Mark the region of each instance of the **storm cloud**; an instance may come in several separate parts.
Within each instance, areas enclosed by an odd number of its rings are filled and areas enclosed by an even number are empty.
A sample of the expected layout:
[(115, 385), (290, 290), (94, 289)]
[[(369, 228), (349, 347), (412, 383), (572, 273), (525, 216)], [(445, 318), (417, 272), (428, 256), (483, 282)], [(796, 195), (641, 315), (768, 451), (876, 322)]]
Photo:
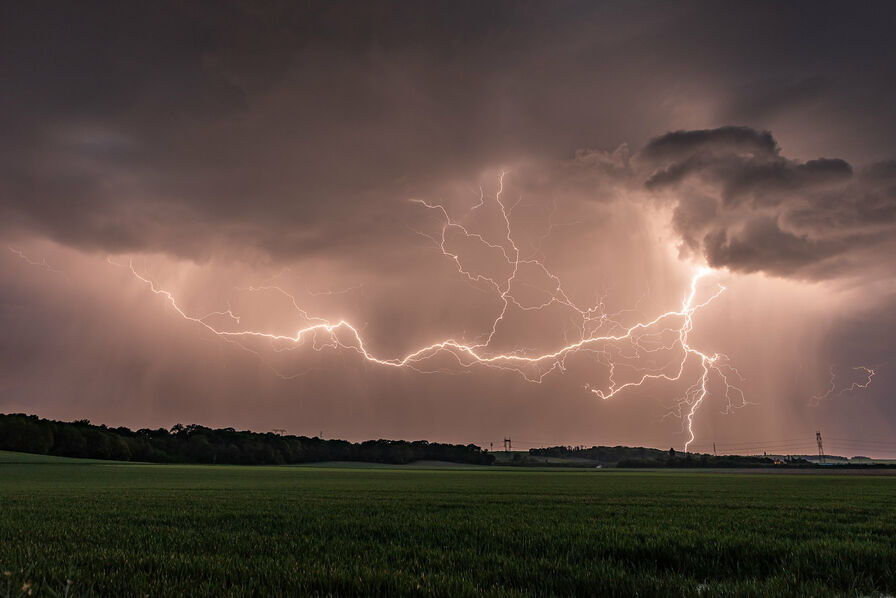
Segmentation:
[(716, 129), (672, 132), (650, 141), (638, 156), (652, 169), (644, 185), (674, 204), (673, 222), (686, 251), (702, 253), (709, 265), (742, 272), (764, 272), (774, 275), (815, 278), (842, 275), (846, 269), (860, 268), (872, 251), (891, 251), (896, 237), (896, 161), (876, 163), (855, 172), (850, 164), (839, 158), (818, 158), (803, 162), (786, 158), (770, 132), (743, 127), (724, 127)]
[[(2, 8), (0, 187), (0, 220), (5, 230), (31, 230), (72, 246), (99, 251), (160, 251), (200, 259), (241, 246), (279, 259), (351, 245), (372, 249), (405, 225), (395, 206), (440, 184), (521, 159), (565, 160), (581, 148), (637, 147), (662, 131), (715, 119), (752, 116), (739, 109), (748, 83), (770, 98), (749, 104), (769, 106), (751, 117), (761, 120), (781, 112), (771, 105), (797, 103), (823, 89), (861, 121), (861, 97), (896, 100), (896, 92), (872, 77), (853, 82), (858, 64), (870, 74), (890, 61), (878, 5), (851, 7), (852, 20), (842, 20), (839, 8), (822, 4), (754, 7), (734, 4), (722, 11), (701, 2), (647, 12), (636, 6), (569, 2), (554, 10), (538, 3), (450, 3), (416, 7), (387, 3), (301, 5), (225, 3), (98, 3), (88, 8), (66, 2), (9, 3)], [(813, 53), (836, 22), (839, 44), (850, 47), (851, 57)], [(896, 134), (896, 121), (889, 110), (878, 113), (872, 135)], [(839, 146), (863, 159), (887, 146), (870, 137), (859, 152)], [(766, 28), (761, 46), (753, 44), (751, 23)], [(791, 137), (797, 116), (781, 127)], [(803, 36), (794, 38), (791, 27), (799, 20)]]
[[(409, 200), (439, 202), (470, 229), (503, 243), (505, 229), (495, 203), (500, 177), (522, 256), (545, 260), (577, 305), (598, 306), (628, 323), (679, 308), (694, 272), (707, 263), (729, 290), (699, 316), (693, 339), (700, 347), (729, 354), (748, 379), (744, 391), (760, 405), (723, 418), (708, 408), (697, 418), (700, 436), (748, 440), (813, 433), (821, 424), (890, 435), (894, 427), (892, 335), (896, 256), (896, 85), (892, 3), (779, 3), (457, 2), (106, 2), (37, 1), (0, 3), (0, 242), (0, 312), (0, 408), (143, 427), (186, 421), (368, 438), (383, 435), (482, 443), (509, 434), (537, 442), (679, 444), (682, 430), (662, 419), (679, 388), (649, 386), (620, 401), (595, 401), (585, 386), (608, 383), (607, 369), (573, 359), (538, 386), (489, 370), (449, 376), (376, 368), (349, 351), (285, 351), (280, 345), (239, 349), (181, 318), (123, 266), (130, 261), (197, 315), (240, 312), (244, 324), (294, 335), (297, 313), (285, 296), (246, 291), (274, 280), (316, 315), (356, 322), (373, 351), (390, 358), (441, 338), (476, 338), (487, 332), (502, 301), (462, 277), (433, 241), (443, 226), (439, 213)], [(879, 373), (861, 399), (874, 408), (856, 414), (837, 405), (806, 412), (804, 399), (824, 389), (832, 363), (840, 371), (871, 363)], [(499, 332), (519, 347), (552, 347), (576, 335), (575, 313), (510, 314)], [(555, 282), (530, 271), (516, 290), (536, 303)], [(286, 381), (271, 375), (267, 358), (297, 377)]]

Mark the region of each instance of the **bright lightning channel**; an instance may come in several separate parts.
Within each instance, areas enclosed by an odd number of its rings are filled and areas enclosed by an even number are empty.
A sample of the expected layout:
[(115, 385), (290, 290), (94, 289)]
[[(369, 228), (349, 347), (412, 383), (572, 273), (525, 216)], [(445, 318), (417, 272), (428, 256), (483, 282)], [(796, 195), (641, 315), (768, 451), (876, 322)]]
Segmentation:
[(874, 369), (864, 366), (857, 366), (850, 369), (860, 373), (865, 376), (865, 383), (854, 381), (838, 390), (836, 383), (836, 373), (834, 367), (830, 367), (830, 386), (826, 392), (812, 396), (809, 401), (810, 406), (818, 406), (824, 400), (831, 398), (838, 398), (846, 394), (860, 390), (868, 389), (876, 373)]
[[(470, 284), (493, 292), (499, 306), (488, 330), (475, 343), (446, 338), (397, 357), (378, 356), (369, 350), (359, 328), (345, 319), (331, 320), (313, 315), (299, 305), (295, 297), (279, 286), (266, 285), (245, 289), (251, 292), (275, 292), (288, 299), (305, 324), (293, 332), (279, 333), (250, 329), (228, 329), (210, 322), (212, 315), (225, 315), (233, 325), (241, 321), (230, 309), (199, 316), (188, 313), (173, 294), (139, 272), (130, 259), (124, 266), (153, 293), (161, 296), (180, 317), (261, 357), (260, 353), (239, 342), (253, 339), (301, 345), (310, 340), (314, 348), (341, 348), (355, 351), (361, 358), (384, 367), (409, 368), (422, 372), (445, 371), (426, 369), (426, 362), (440, 355), (451, 355), (462, 369), (478, 366), (516, 372), (528, 381), (538, 383), (553, 371), (565, 371), (568, 357), (579, 354), (592, 354), (609, 373), (603, 387), (585, 386), (598, 398), (608, 400), (631, 388), (641, 386), (651, 380), (682, 381), (690, 363), (698, 364), (698, 377), (675, 402), (673, 413), (680, 417), (687, 437), (684, 446), (686, 452), (695, 439), (694, 424), (695, 416), (708, 397), (713, 379), (724, 391), (727, 411), (747, 404), (742, 390), (737, 386), (743, 379), (724, 354), (705, 352), (695, 347), (690, 340), (696, 312), (718, 298), (726, 289), (720, 284), (708, 298), (700, 299), (700, 285), (713, 271), (705, 266), (695, 271), (680, 307), (660, 314), (652, 319), (627, 326), (616, 320), (622, 312), (607, 313), (602, 299), (589, 306), (580, 306), (571, 299), (559, 277), (540, 259), (523, 255), (514, 237), (511, 216), (515, 205), (508, 207), (503, 198), (505, 172), (499, 175), (497, 192), (488, 198), (483, 192), (466, 215), (491, 206), (502, 221), (500, 234), (488, 236), (472, 231), (450, 215), (445, 205), (421, 200), (411, 200), (437, 214), (442, 222), (440, 234), (420, 233), (432, 240), (443, 256), (452, 261), (459, 272)], [(576, 318), (578, 334), (572, 341), (542, 353), (522, 348), (507, 352), (495, 351), (491, 348), (510, 310), (539, 311), (553, 305), (567, 309)], [(465, 241), (501, 255), (509, 271), (506, 277), (496, 278), (475, 270), (452, 248), (449, 235), (460, 235)], [(513, 294), (514, 283), (520, 283), (521, 268), (535, 268), (551, 282), (549, 288), (543, 288), (547, 299), (533, 303), (521, 300)], [(680, 356), (659, 367), (639, 368), (635, 380), (618, 384), (616, 378), (617, 369), (634, 367), (628, 361), (661, 352), (680, 351)], [(287, 377), (268, 364), (277, 375)], [(624, 346), (634, 353), (623, 353)]]

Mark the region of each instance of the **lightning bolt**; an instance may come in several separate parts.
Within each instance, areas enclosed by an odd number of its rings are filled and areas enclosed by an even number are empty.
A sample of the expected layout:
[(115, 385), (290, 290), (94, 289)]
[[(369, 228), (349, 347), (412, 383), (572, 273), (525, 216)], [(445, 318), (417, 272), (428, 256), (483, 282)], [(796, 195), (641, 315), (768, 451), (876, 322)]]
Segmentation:
[[(188, 312), (171, 291), (162, 288), (135, 267), (133, 261), (113, 264), (129, 268), (130, 273), (153, 293), (162, 297), (178, 316), (262, 358), (261, 352), (246, 345), (250, 341), (270, 342), (275, 351), (307, 345), (318, 351), (326, 348), (352, 350), (365, 360), (383, 367), (408, 368), (424, 373), (445, 372), (482, 367), (514, 372), (530, 382), (541, 383), (549, 373), (566, 370), (570, 356), (591, 356), (607, 373), (605, 382), (598, 386), (589, 384), (584, 387), (599, 399), (610, 400), (626, 390), (657, 380), (672, 382), (683, 381), (689, 369), (697, 368), (697, 378), (675, 402), (671, 412), (680, 417), (686, 434), (685, 451), (695, 439), (694, 424), (697, 412), (709, 397), (713, 383), (722, 388), (727, 411), (748, 404), (738, 385), (743, 379), (725, 354), (704, 352), (691, 342), (695, 314), (726, 291), (718, 282), (711, 294), (704, 291), (706, 279), (714, 272), (705, 266), (696, 270), (680, 306), (649, 319), (626, 324), (621, 321), (626, 310), (608, 314), (603, 296), (590, 305), (578, 305), (571, 297), (560, 278), (539, 257), (543, 240), (559, 225), (553, 223), (553, 210), (548, 229), (530, 254), (524, 255), (513, 233), (512, 214), (520, 199), (510, 205), (505, 199), (504, 172), (499, 173), (497, 193), (487, 196), (482, 188), (476, 202), (459, 218), (453, 216), (445, 205), (418, 199), (410, 200), (436, 215), (442, 224), (438, 233), (416, 232), (431, 240), (442, 256), (450, 261), (468, 284), (491, 295), (496, 301), (495, 315), (487, 329), (472, 341), (447, 337), (399, 356), (381, 356), (368, 349), (361, 328), (344, 319), (329, 319), (310, 313), (283, 287), (267, 284), (244, 288), (247, 293), (277, 293), (292, 304), (301, 325), (287, 332), (232, 327), (241, 321), (230, 309), (199, 316)], [(519, 346), (505, 352), (495, 348), (511, 313), (541, 312), (549, 307), (561, 308), (568, 314), (563, 343), (543, 351)], [(472, 246), (499, 259), (503, 274), (489, 274), (462, 256), (461, 245)], [(499, 232), (479, 232), (465, 220), (487, 209), (499, 219)], [(439, 356), (452, 358), (452, 368), (432, 368), (432, 362)], [(524, 288), (537, 291), (537, 300), (524, 300), (518, 294)], [(622, 371), (635, 373), (632, 380), (618, 381)], [(357, 287), (341, 291), (314, 294), (321, 295), (349, 292)], [(655, 363), (669, 353), (677, 356)], [(289, 377), (268, 364), (280, 377)], [(224, 315), (229, 326), (219, 323)]]
[(829, 387), (826, 392), (812, 396), (809, 401), (810, 406), (818, 406), (821, 401), (830, 398), (839, 398), (845, 394), (860, 390), (868, 389), (876, 373), (874, 369), (864, 366), (858, 366), (851, 368), (853, 371), (862, 372), (866, 378), (864, 383), (853, 381), (848, 385), (837, 390), (835, 369), (831, 365)]
[(42, 269), (48, 272), (65, 275), (63, 271), (51, 267), (45, 258), (41, 258), (39, 261), (31, 258), (19, 249), (8, 246), (9, 251), (24, 261), (29, 265)]

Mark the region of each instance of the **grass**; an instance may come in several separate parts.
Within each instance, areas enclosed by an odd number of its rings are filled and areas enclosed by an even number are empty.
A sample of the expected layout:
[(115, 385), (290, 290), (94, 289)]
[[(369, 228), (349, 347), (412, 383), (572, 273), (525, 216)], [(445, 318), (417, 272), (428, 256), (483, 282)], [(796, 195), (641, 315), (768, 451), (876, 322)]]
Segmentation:
[(124, 464), (0, 455), (0, 596), (44, 595), (201, 596), (289, 595), (553, 595), (692, 596), (871, 595), (896, 592), (896, 478), (823, 475), (739, 475), (706, 473), (458, 468), (249, 467)]
[(68, 463), (75, 464), (98, 463), (112, 463), (112, 462), (87, 459), (79, 459), (46, 455), (5, 451), (0, 450), (0, 464), (57, 464)]

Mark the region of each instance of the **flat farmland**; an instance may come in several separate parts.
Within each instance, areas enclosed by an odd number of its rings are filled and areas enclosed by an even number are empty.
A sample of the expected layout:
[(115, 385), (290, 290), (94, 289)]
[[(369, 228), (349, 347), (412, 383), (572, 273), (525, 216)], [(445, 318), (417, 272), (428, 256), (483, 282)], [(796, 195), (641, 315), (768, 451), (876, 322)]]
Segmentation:
[(485, 467), (263, 467), (152, 465), (68, 460), (5, 453), (0, 456), (0, 596), (116, 595), (121, 596), (372, 595), (507, 596), (583, 595), (650, 596), (870, 596), (896, 593), (896, 477), (851, 475), (786, 475), (600, 470), (539, 470)]

